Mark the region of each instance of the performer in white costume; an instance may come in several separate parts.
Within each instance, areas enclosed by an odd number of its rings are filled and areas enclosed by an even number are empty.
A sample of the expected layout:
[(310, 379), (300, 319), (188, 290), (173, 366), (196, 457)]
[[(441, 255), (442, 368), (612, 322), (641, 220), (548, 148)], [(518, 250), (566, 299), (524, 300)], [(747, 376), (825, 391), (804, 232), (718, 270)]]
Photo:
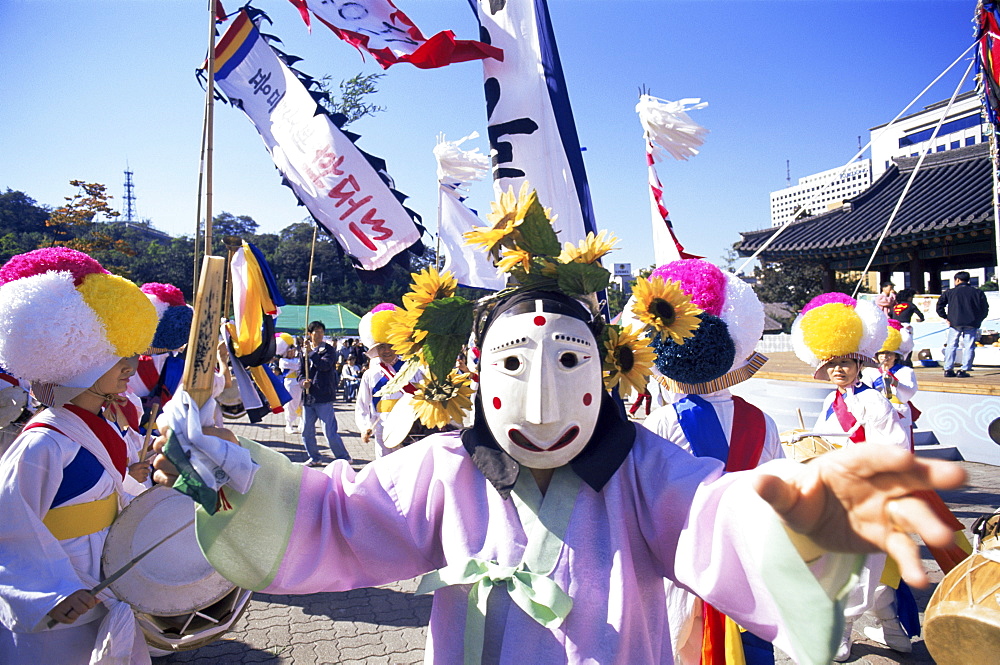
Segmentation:
[[(52, 248), (13, 257), (0, 271), (0, 363), (11, 372), (32, 382), (33, 394), (49, 408), (35, 416), (0, 462), (0, 662), (13, 665), (112, 663), (149, 663), (149, 653), (130, 607), (105, 590), (95, 598), (87, 591), (101, 580), (100, 558), (108, 529), (127, 497), (123, 484), (129, 457), (128, 444), (107, 407), (123, 393), (136, 367), (136, 357), (150, 346), (156, 326), (156, 313), (150, 301), (130, 281), (107, 273), (94, 259), (70, 249)], [(57, 622), (54, 628), (46, 628), (50, 619)]]
[(368, 348), (369, 366), (361, 376), (355, 406), (355, 419), (364, 443), (372, 445), (375, 458), (381, 457), (393, 451), (385, 446), (383, 435), (384, 424), (390, 412), (404, 393), (400, 390), (388, 395), (378, 394), (403, 366), (403, 362), (393, 349), (389, 339), (389, 327), (397, 307), (389, 303), (382, 303), (365, 315), (359, 323), (359, 334), (363, 345)]
[(888, 399), (899, 416), (901, 426), (908, 437), (910, 450), (913, 451), (913, 429), (915, 416), (920, 414), (910, 402), (918, 389), (917, 379), (914, 370), (903, 362), (904, 358), (911, 353), (913, 346), (912, 336), (908, 327), (893, 319), (889, 319), (886, 340), (875, 356), (877, 367), (866, 367), (862, 369), (861, 379), (864, 384), (880, 392)]
[[(685, 298), (700, 309), (698, 328), (680, 344), (671, 338), (654, 340), (659, 381), (671, 395), (668, 404), (652, 413), (642, 425), (697, 457), (712, 457), (724, 463), (727, 471), (742, 471), (784, 456), (775, 422), (756, 407), (733, 395), (727, 388), (749, 379), (767, 359), (753, 351), (765, 325), (763, 308), (750, 286), (734, 275), (725, 273), (706, 260), (687, 258), (661, 266), (635, 288), (632, 316), (643, 315), (656, 289), (649, 281), (659, 279), (677, 286), (679, 302)], [(749, 631), (740, 631), (736, 624), (686, 590), (668, 581), (666, 585), (668, 607), (671, 613), (671, 635), (676, 662), (696, 665), (704, 660), (755, 665), (774, 664), (773, 646)]]

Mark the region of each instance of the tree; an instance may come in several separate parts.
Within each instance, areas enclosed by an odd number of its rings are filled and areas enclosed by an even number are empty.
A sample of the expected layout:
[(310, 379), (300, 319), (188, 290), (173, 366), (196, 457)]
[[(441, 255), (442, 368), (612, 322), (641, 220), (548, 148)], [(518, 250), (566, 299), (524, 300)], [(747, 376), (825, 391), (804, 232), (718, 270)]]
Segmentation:
[(0, 194), (0, 234), (13, 233), (41, 232), (45, 230), (49, 212), (45, 207), (39, 206), (35, 200), (23, 192), (12, 190), (8, 188), (5, 193)]
[(231, 213), (223, 211), (216, 215), (213, 219), (213, 223), (212, 230), (214, 239), (220, 240), (226, 236), (234, 236), (247, 239), (255, 234), (259, 226), (258, 223), (249, 216), (245, 215), (236, 216)]
[(383, 107), (365, 101), (367, 96), (372, 95), (378, 92), (377, 81), (386, 74), (380, 73), (363, 74), (359, 73), (351, 78), (340, 82), (339, 87), (339, 99), (332, 89), (332, 78), (328, 74), (317, 81), (319, 91), (325, 94), (328, 99), (319, 103), (329, 112), (342, 114), (347, 118), (344, 127), (363, 117), (387, 110)]
[[(811, 299), (824, 291), (822, 284), (826, 269), (822, 264), (803, 260), (787, 260), (780, 262), (764, 262), (754, 270), (755, 285), (754, 290), (760, 300), (766, 303), (788, 303), (798, 310)], [(854, 285), (838, 277), (835, 282), (833, 290), (845, 293), (851, 293)]]
[(78, 190), (73, 196), (64, 197), (66, 203), (52, 211), (45, 223), (59, 239), (67, 239), (78, 234), (78, 230), (85, 228), (91, 223), (98, 214), (102, 214), (109, 218), (116, 218), (121, 214), (110, 207), (109, 202), (113, 197), (107, 194), (105, 185), (98, 183), (90, 183), (80, 180), (73, 180), (69, 183)]

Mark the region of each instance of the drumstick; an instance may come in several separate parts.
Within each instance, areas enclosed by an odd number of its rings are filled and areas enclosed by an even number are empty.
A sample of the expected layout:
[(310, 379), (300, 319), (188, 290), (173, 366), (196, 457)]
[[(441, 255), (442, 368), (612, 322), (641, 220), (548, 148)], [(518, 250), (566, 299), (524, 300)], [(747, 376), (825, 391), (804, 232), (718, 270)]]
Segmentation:
[(805, 429), (804, 419), (802, 411), (800, 408), (795, 409), (797, 412), (799, 424), (801, 429)]
[(160, 407), (159, 403), (154, 403), (153, 407), (152, 407), (149, 420), (147, 422), (147, 432), (146, 432), (142, 448), (138, 457), (139, 461), (144, 461), (146, 455), (148, 451), (151, 440), (152, 433)]
[[(120, 578), (150, 553), (171, 538), (180, 533), (195, 522), (195, 518), (192, 519), (151, 546), (132, 559), (89, 591), (90, 594), (95, 596)], [(47, 628), (52, 629), (58, 622), (54, 619), (50, 619), (47, 624)]]

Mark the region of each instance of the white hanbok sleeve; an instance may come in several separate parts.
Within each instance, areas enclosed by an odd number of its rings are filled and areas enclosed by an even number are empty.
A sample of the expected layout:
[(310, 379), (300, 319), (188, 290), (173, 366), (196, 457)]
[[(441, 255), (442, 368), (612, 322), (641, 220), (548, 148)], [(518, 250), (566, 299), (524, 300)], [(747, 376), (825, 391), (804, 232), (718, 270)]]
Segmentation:
[(373, 429), (378, 415), (373, 404), (372, 395), (373, 388), (378, 376), (381, 376), (381, 371), (376, 367), (371, 367), (362, 374), (355, 403), (355, 416), (356, 424), (361, 434), (368, 430)]
[(897, 446), (909, 451), (911, 447), (907, 433), (900, 424), (899, 416), (891, 403), (877, 390), (866, 390), (855, 394), (848, 403), (848, 407), (865, 428), (865, 442)]
[(98, 572), (103, 535), (95, 551), (87, 541), (91, 535), (59, 542), (42, 522), (62, 482), (64, 469), (80, 447), (58, 434), (42, 430), (31, 430), (5, 455), (0, 466), (0, 601), (0, 622), (10, 630), (20, 632), (33, 632), (48, 612), (57, 604), (76, 590), (87, 588), (74, 567), (74, 563), (94, 573)]

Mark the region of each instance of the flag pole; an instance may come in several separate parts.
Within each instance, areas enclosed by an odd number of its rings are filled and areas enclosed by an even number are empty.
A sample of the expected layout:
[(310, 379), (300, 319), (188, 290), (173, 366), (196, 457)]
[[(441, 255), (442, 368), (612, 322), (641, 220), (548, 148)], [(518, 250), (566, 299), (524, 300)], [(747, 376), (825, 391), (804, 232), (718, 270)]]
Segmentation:
[(308, 333), (309, 313), (311, 297), (311, 287), (313, 278), (314, 258), (316, 242), (317, 232), (318, 227), (314, 224), (311, 244), (310, 257), (308, 276), (305, 313), (304, 330)]
[(216, 31), (216, 0), (207, 0), (209, 22), (206, 105), (205, 114), (205, 148), (203, 156), (205, 164), (205, 221), (204, 252), (205, 256), (212, 255), (213, 193), (212, 184), (213, 180), (214, 108), (215, 35)]

